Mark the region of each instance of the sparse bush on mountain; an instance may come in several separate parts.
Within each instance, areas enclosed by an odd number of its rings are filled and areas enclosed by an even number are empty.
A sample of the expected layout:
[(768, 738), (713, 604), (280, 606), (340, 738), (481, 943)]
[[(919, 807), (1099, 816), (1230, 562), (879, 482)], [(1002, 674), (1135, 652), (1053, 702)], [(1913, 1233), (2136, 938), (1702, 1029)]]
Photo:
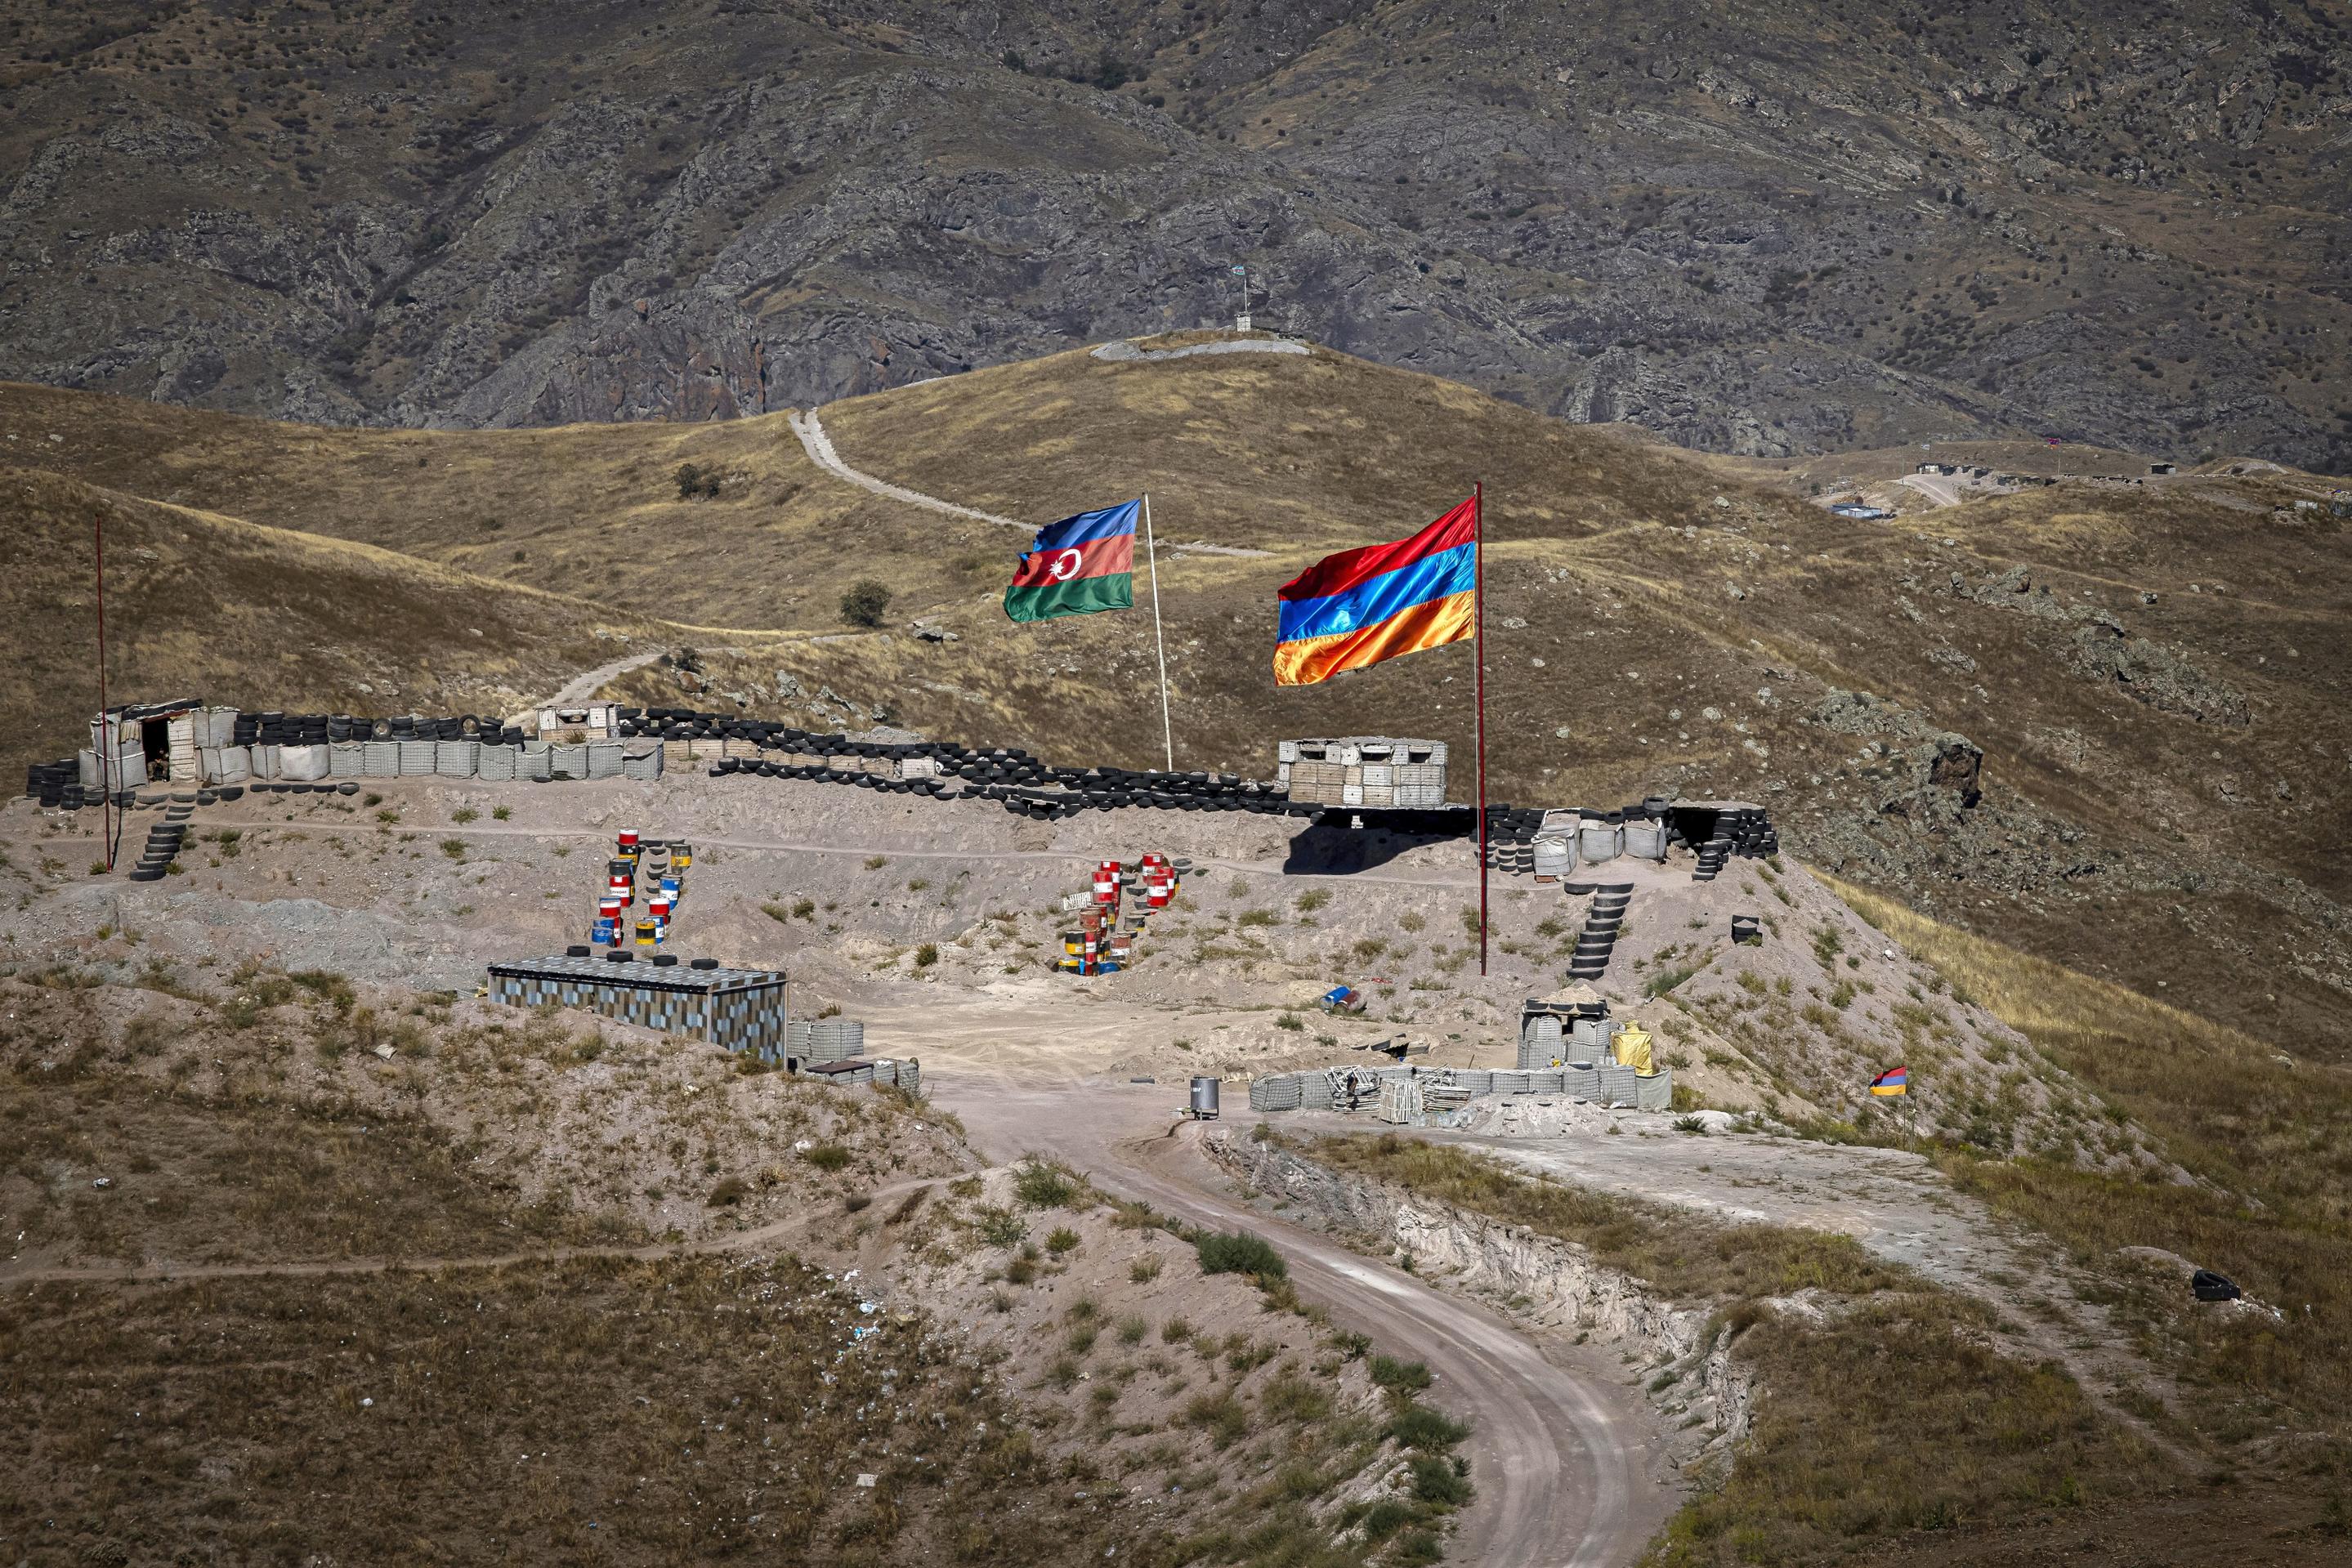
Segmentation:
[(879, 626), (892, 597), (891, 591), (883, 584), (870, 580), (861, 580), (853, 584), (843, 595), (840, 607), (842, 618), (846, 623), (866, 627)]

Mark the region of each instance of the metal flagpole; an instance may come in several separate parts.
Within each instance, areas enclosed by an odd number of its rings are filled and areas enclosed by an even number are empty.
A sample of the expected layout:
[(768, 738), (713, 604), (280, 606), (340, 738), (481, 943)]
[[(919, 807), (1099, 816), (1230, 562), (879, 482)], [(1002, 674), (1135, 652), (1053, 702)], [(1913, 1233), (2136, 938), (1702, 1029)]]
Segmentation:
[(114, 804), (115, 785), (110, 773), (110, 756), (116, 749), (106, 721), (107, 700), (105, 644), (103, 613), (103, 514), (93, 511), (99, 695), (100, 699), (98, 745), (101, 810), (100, 823), (106, 869), (110, 873), (115, 866)]
[(1478, 803), (1477, 846), (1480, 884), (1480, 972), (1483, 978), (1487, 972), (1488, 875), (1486, 793), (1484, 701), (1483, 581), (1483, 480), (1474, 488), (1474, 641), (1475, 644), (1475, 738)]
[(1173, 773), (1172, 733), (1159, 593), (1157, 581), (1156, 546), (1152, 531), (1148, 491), (1143, 497), (1143, 512), (1150, 574), (1156, 645), (1163, 714), (1163, 737), (1167, 770)]

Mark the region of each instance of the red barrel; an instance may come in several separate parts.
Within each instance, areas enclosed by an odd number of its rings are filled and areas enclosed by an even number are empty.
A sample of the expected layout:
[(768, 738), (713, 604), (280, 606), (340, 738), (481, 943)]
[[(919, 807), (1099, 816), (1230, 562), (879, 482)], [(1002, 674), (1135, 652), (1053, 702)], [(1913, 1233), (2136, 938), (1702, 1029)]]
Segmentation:
[(625, 852), (634, 852), (640, 845), (640, 836), (638, 831), (633, 829), (620, 830), (617, 838), (618, 846)]

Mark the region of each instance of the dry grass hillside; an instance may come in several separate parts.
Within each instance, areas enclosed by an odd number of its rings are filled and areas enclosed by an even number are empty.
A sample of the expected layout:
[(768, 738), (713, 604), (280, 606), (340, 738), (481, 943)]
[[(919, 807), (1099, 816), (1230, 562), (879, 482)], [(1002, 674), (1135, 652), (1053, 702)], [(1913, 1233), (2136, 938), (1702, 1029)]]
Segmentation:
[[(2295, 507), (2310, 482), (2290, 475), (2211, 476), (2155, 492), (2062, 487), (1876, 525), (1833, 518), (1772, 476), (1747, 481), (1672, 447), (1546, 418), (1452, 383), (1324, 351), (1116, 363), (1076, 352), (857, 398), (823, 412), (842, 457), (878, 476), (1004, 515), (1042, 519), (1150, 490), (1154, 497), (1180, 764), (1265, 772), (1276, 735), (1374, 731), (1471, 740), (1471, 650), (1457, 646), (1306, 690), (1276, 690), (1267, 677), (1273, 588), (1325, 550), (1411, 531), (1483, 478), (1490, 499), (1488, 722), (1496, 798), (1605, 806), (1654, 791), (1748, 797), (1770, 804), (1798, 853), (1946, 918), (2278, 1037), (2294, 1051), (2337, 1057), (2352, 962), (2342, 909), (2352, 885), (2338, 824), (2347, 784), (2344, 520)], [(793, 712), (776, 672), (841, 696), (833, 721), (880, 712), (931, 734), (1137, 766), (1159, 752), (1149, 625), (1141, 612), (1014, 628), (995, 609), (1020, 534), (872, 497), (810, 465), (783, 422), (469, 433), (322, 432), (18, 386), (0, 394), (16, 459), (129, 493), (413, 552), (429, 560), (682, 623), (698, 647), (765, 631), (780, 644), (718, 657), (689, 692), (668, 672), (640, 671), (620, 688), (652, 700)], [(838, 620), (840, 591), (863, 577), (895, 590), (883, 631), (860, 634)], [(681, 498), (673, 475), (687, 461), (721, 476), (718, 496)], [(923, 643), (898, 630), (916, 613), (936, 617), (960, 642)], [(1184, 552), (1192, 539), (1264, 556)]]
[(145, 499), (38, 468), (0, 465), (0, 538), (13, 564), (0, 606), (18, 635), (0, 690), (6, 766), (58, 757), (89, 742), (87, 717), (98, 708), (94, 520), (104, 527), (109, 698), (135, 701), (193, 694), (216, 702), (293, 711), (503, 712), (615, 655), (611, 637), (648, 633), (644, 617), (541, 592), (527, 591), (371, 545), (267, 526), (212, 510)]
[[(1286, 1285), (1280, 1259), (1213, 1276), (1208, 1257), (1145, 1210), (1117, 1209), (1059, 1166), (982, 1172), (952, 1113), (896, 1091), (848, 1094), (652, 1031), (498, 1009), (320, 971), (184, 965), (159, 956), (115, 979), (66, 965), (0, 977), (0, 1207), (15, 1239), (0, 1270), (0, 1542), (27, 1563), (329, 1556), (464, 1563), (490, 1557), (650, 1563), (751, 1555), (844, 1564), (1234, 1561), (1349, 1564), (1434, 1561), (1447, 1518), (1474, 1493), (1449, 1452), (1467, 1430), (1406, 1391), (1384, 1393), (1366, 1339), (1335, 1332)], [(1203, 1500), (1213, 1517), (1150, 1506), (1179, 1493)]]

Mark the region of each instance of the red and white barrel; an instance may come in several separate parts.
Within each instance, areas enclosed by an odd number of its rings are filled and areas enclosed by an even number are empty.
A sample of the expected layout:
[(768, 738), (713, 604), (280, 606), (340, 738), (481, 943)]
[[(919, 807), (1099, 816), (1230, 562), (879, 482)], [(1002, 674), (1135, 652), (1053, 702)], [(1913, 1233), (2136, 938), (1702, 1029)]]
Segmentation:
[(634, 829), (620, 830), (617, 835), (617, 846), (624, 854), (635, 853), (640, 846), (640, 835), (638, 831)]
[(1106, 905), (1117, 905), (1119, 896), (1121, 864), (1116, 861), (1107, 861), (1098, 864), (1094, 880), (1094, 891), (1096, 903)]

